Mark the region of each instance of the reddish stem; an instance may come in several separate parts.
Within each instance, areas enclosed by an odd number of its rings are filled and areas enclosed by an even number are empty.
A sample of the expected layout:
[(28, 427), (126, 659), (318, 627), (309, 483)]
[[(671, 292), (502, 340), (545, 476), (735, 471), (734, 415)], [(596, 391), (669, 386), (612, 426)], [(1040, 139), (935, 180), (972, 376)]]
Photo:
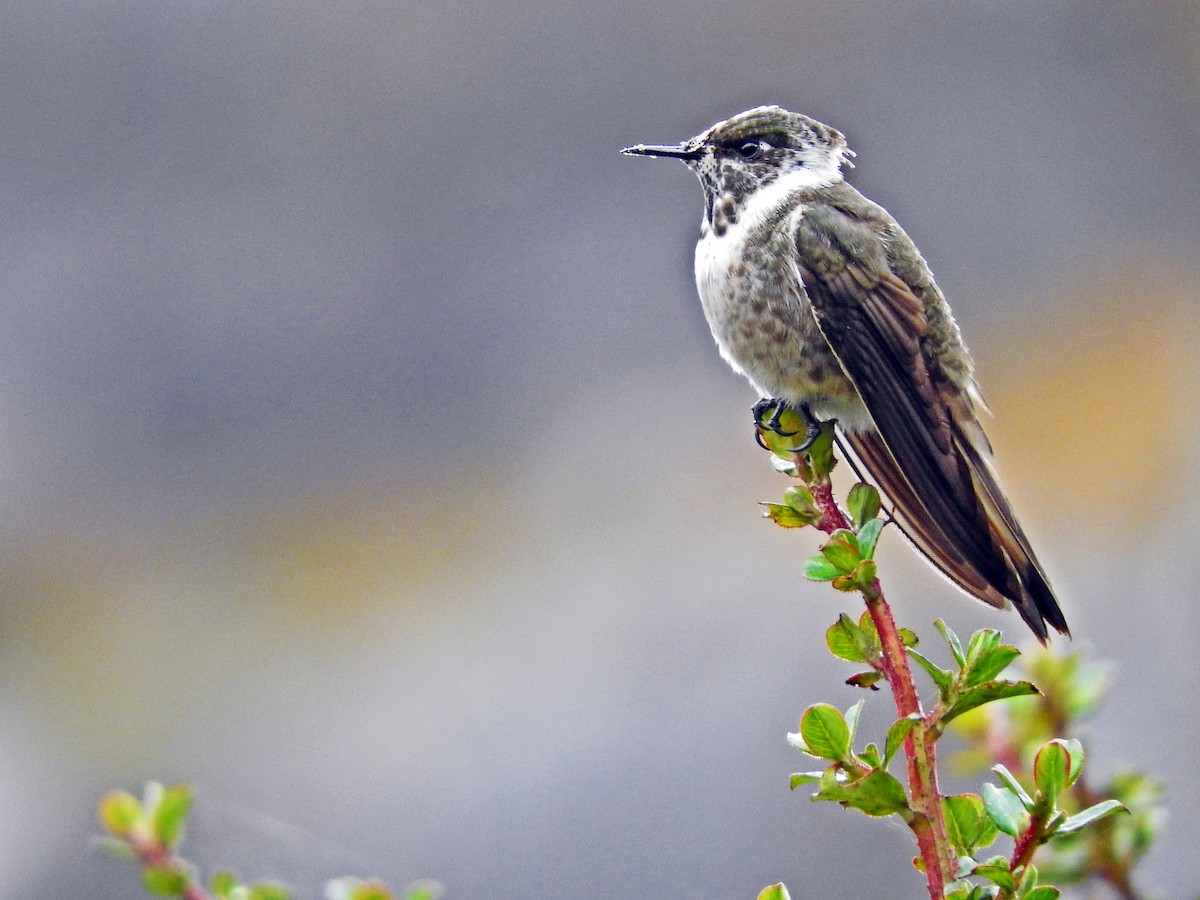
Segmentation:
[(1009, 867), (1010, 871), (1015, 872), (1020, 868), (1027, 866), (1030, 862), (1040, 842), (1042, 831), (1045, 825), (1044, 816), (1033, 815), (1028, 827), (1016, 840)]
[(828, 534), (838, 529), (850, 529), (850, 523), (834, 499), (831, 482), (821, 482), (809, 486), (811, 494), (823, 513), (823, 517), (817, 524), (818, 529)]
[[(867, 609), (881, 641), (882, 655), (876, 666), (891, 686), (898, 717), (903, 718), (915, 713), (922, 719), (905, 739), (904, 746), (911, 797), (915, 815), (909, 824), (915, 835), (924, 865), (931, 900), (943, 900), (946, 884), (954, 880), (954, 853), (948, 838), (937, 781), (935, 745), (936, 735), (921, 706), (905, 648), (894, 619), (879, 584), (876, 580), (866, 597)], [(811, 494), (824, 515), (816, 527), (826, 533), (850, 528), (850, 523), (835, 501), (830, 482), (809, 485)]]
[[(134, 832), (127, 835), (126, 839), (143, 865), (149, 868), (183, 870), (183, 865), (180, 860), (174, 858), (168, 849), (152, 837)], [(184, 900), (212, 900), (201, 885), (189, 876), (186, 880), (180, 895)]]

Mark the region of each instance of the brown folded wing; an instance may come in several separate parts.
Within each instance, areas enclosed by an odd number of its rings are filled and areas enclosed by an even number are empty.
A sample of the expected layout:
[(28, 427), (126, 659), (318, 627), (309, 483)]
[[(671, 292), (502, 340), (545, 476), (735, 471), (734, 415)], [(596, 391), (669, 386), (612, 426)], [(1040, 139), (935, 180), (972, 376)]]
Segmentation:
[(922, 300), (891, 270), (883, 241), (871, 227), (833, 210), (820, 215), (805, 214), (797, 224), (798, 274), (823, 334), (863, 401), (877, 430), (846, 434), (845, 439), (894, 506), (902, 530), (935, 565), (966, 592), (996, 607), (1011, 601), (1040, 640), (1046, 640), (1046, 623), (1067, 634), (1066, 621), (988, 462), (985, 438), (962, 388), (950, 382), (927, 350), (930, 326)]

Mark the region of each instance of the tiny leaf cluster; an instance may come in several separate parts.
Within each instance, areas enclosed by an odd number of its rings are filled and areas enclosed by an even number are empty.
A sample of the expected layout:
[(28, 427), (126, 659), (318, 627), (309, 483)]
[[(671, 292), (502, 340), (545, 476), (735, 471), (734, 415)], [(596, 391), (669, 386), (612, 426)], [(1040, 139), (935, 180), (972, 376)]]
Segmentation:
[[(1043, 749), (1055, 736), (1078, 729), (1078, 721), (1093, 713), (1104, 699), (1111, 679), (1108, 667), (1086, 662), (1080, 652), (1061, 656), (1041, 649), (1016, 661), (1028, 677), (1037, 682), (1041, 693), (1000, 706), (979, 709), (957, 720), (950, 731), (967, 743), (951, 762), (961, 771), (995, 770), (990, 761), (998, 754), (1008, 762), (1001, 781), (1040, 784), (1047, 778), (1047, 766), (1060, 767), (1063, 759), (1046, 756)], [(1069, 885), (1095, 880), (1107, 882), (1119, 897), (1138, 897), (1132, 882), (1132, 871), (1151, 846), (1164, 821), (1162, 783), (1142, 772), (1129, 770), (1116, 772), (1096, 788), (1086, 777), (1074, 770), (1066, 790), (1059, 790), (1055, 801), (1068, 817), (1038, 857), (1040, 872), (1060, 884)], [(1128, 815), (1106, 816), (1093, 828), (1084, 827), (1090, 820), (1077, 818), (1087, 813), (1106, 812), (1103, 798), (1111, 797), (1128, 810)]]
[[(146, 785), (141, 800), (124, 791), (112, 791), (100, 801), (98, 815), (106, 834), (96, 840), (116, 857), (140, 862), (143, 887), (151, 895), (192, 900), (291, 900), (293, 893), (285, 883), (272, 880), (244, 883), (232, 871), (219, 870), (210, 877), (207, 888), (202, 882), (195, 866), (178, 856), (177, 850), (183, 839), (193, 800), (192, 790), (186, 785), (164, 786), (153, 782)], [(326, 883), (324, 895), (328, 900), (438, 900), (444, 891), (436, 882), (424, 881), (410, 885), (402, 895), (393, 894), (381, 881), (344, 877)]]
[[(859, 751), (854, 748), (864, 699), (842, 712), (825, 702), (809, 706), (800, 718), (799, 731), (788, 735), (788, 743), (805, 754), (830, 762), (824, 770), (793, 773), (790, 786), (816, 785), (813, 801), (832, 801), (874, 817), (897, 815), (912, 827), (916, 815), (904, 785), (887, 770), (913, 730), (923, 726), (932, 740), (943, 734), (946, 724), (963, 713), (996, 700), (1039, 693), (1029, 681), (1010, 681), (998, 677), (1020, 652), (1000, 642), (1000, 633), (988, 628), (974, 634), (965, 648), (951, 629), (939, 620), (936, 625), (945, 639), (956, 665), (943, 670), (915, 650), (916, 636), (907, 631), (905, 643), (909, 655), (918, 662), (937, 688), (938, 698), (929, 715), (898, 718), (888, 728), (882, 744), (866, 743)], [(962, 794), (940, 798), (947, 832), (956, 855), (956, 882), (945, 896), (961, 900), (1046, 900), (1060, 895), (1059, 889), (1041, 883), (1032, 855), (1041, 845), (1077, 832), (1102, 818), (1128, 809), (1116, 800), (1103, 800), (1071, 815), (1059, 803), (1081, 775), (1084, 758), (1083, 746), (1076, 740), (1051, 739), (1035, 755), (1032, 794), (1003, 764), (992, 767), (999, 784), (984, 784), (981, 794)], [(826, 632), (827, 645), (835, 656), (853, 662), (870, 662), (882, 652), (868, 615), (856, 622), (844, 613)], [(976, 857), (1003, 835), (1015, 840), (1012, 857), (994, 855), (978, 862)]]

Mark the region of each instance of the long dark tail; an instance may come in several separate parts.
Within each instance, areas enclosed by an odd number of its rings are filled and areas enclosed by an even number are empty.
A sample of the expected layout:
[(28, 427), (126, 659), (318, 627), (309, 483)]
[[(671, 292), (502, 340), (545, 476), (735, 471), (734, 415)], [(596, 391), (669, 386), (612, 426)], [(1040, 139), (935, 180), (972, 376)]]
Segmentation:
[(897, 459), (876, 430), (843, 434), (848, 445), (894, 506), (900, 528), (913, 544), (941, 571), (968, 594), (1001, 609), (1011, 602), (1043, 645), (1048, 638), (1047, 624), (1064, 635), (1070, 635), (1067, 623), (1045, 575), (1000, 486), (983, 450), (956, 427), (955, 442), (959, 478), (952, 485), (943, 469), (941, 475), (945, 490), (926, 492), (935, 496), (918, 495)]

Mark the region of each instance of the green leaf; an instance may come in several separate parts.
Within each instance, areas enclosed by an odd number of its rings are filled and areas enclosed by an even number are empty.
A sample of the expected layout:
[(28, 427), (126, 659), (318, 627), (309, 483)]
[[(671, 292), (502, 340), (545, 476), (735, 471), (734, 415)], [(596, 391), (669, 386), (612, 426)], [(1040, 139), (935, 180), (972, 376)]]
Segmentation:
[(964, 683), (970, 687), (997, 677), (1014, 659), (1020, 656), (1020, 651), (1012, 646), (1004, 645), (995, 647), (980, 654), (979, 658), (968, 667)]
[(757, 897), (757, 900), (790, 900), (790, 896), (784, 884), (778, 883), (764, 888)]
[(811, 522), (819, 521), (823, 514), (816, 502), (808, 487), (803, 485), (793, 485), (786, 490), (783, 497), (784, 503), (799, 514), (806, 517)]
[[(944, 724), (972, 709), (994, 701), (1016, 697), (1040, 694), (1040, 691), (1028, 681), (1011, 682), (1002, 680), (985, 682), (962, 691), (948, 711), (943, 716), (940, 722)], [(910, 651), (910, 655), (915, 655), (915, 651)]]
[(859, 780), (851, 782), (836, 782), (832, 779), (823, 779), (814, 800), (838, 802), (845, 807), (857, 809), (867, 815), (875, 817), (884, 817), (899, 813), (907, 819), (912, 814), (908, 807), (906, 793), (900, 782), (888, 773), (880, 769), (875, 769)]
[[(279, 882), (269, 881), (263, 881), (250, 886), (246, 900), (289, 900), (291, 892), (287, 886)], [(390, 892), (382, 895), (391, 898)], [(357, 893), (350, 896), (358, 897)], [(369, 894), (365, 897), (375, 896)]]
[(821, 554), (810, 558), (804, 564), (804, 576), (810, 580), (828, 582), (843, 573)]
[(1010, 791), (999, 788), (990, 783), (984, 783), (982, 791), (982, 798), (986, 812), (999, 830), (1015, 839), (1029, 827), (1030, 819), (1029, 814), (1019, 798)]
[(877, 518), (869, 521), (861, 527), (858, 533), (860, 552), (864, 559), (872, 559), (881, 533), (886, 524), (885, 519)]
[(860, 531), (863, 526), (878, 516), (881, 508), (880, 496), (876, 488), (870, 484), (858, 482), (849, 490), (847, 497), (847, 508), (854, 523)]
[(1001, 764), (997, 764), (992, 767), (993, 772), (1002, 781), (1007, 788), (1021, 800), (1022, 804), (1027, 810), (1032, 811), (1036, 805), (1034, 800), (1010, 771)]
[(183, 837), (187, 817), (192, 801), (191, 789), (186, 785), (176, 785), (164, 789), (158, 803), (151, 812), (152, 819), (151, 824), (153, 833), (159, 842), (166, 848), (174, 848)]
[(1088, 808), (1075, 815), (1068, 817), (1058, 828), (1056, 834), (1071, 834), (1102, 818), (1117, 812), (1129, 813), (1129, 809), (1117, 801), (1112, 799), (1103, 801)]
[(441, 883), (429, 880), (421, 880), (407, 886), (404, 893), (404, 900), (439, 900), (444, 896), (445, 888)]
[(967, 885), (955, 889), (945, 895), (945, 900), (993, 900), (997, 897), (999, 889), (992, 885)]
[(360, 882), (350, 893), (349, 900), (394, 900), (393, 894), (380, 882), (373, 880)]
[(1001, 634), (996, 629), (986, 628), (974, 633), (969, 641), (966, 653), (966, 661), (968, 665), (975, 665), (981, 657), (999, 645)]
[(214, 872), (210, 879), (210, 887), (211, 891), (215, 896), (224, 900), (237, 885), (237, 879), (233, 872), (223, 870), (219, 870)]
[(943, 797), (943, 810), (949, 839), (960, 852), (968, 854), (974, 853), (976, 849), (989, 846), (996, 838), (998, 829), (986, 812), (981, 798), (973, 793)]
[(930, 677), (936, 685), (943, 700), (947, 700), (950, 695), (950, 690), (953, 683), (953, 674), (947, 670), (943, 670), (916, 650), (908, 647), (908, 654)]
[(916, 633), (912, 629), (901, 627), (898, 632), (902, 645), (908, 648), (914, 647), (918, 645), (919, 639)]
[(865, 610), (860, 615), (857, 623), (859, 627), (867, 636), (873, 647), (881, 647), (881, 643), (878, 636), (878, 632), (869, 610)]
[(883, 763), (877, 745), (872, 742), (865, 745), (861, 751), (857, 754), (859, 759), (864, 763), (871, 768), (883, 768)]
[(1038, 868), (1031, 862), (1023, 867), (1019, 867), (1017, 871), (1017, 897), (1023, 899), (1028, 892), (1037, 885), (1039, 877)]
[(823, 772), (818, 771), (812, 772), (794, 773), (790, 775), (789, 782), (790, 789), (793, 790), (806, 784), (815, 783), (820, 781)]
[(763, 516), (781, 527), (790, 528), (804, 527), (813, 523), (805, 520), (802, 516), (789, 506), (778, 504), (763, 502), (759, 504), (766, 508)]
[(966, 662), (966, 657), (964, 653), (960, 642), (957, 636), (943, 620), (937, 619), (934, 624), (937, 629), (946, 641), (958, 666), (961, 668), (965, 666)]
[(886, 766), (899, 750), (907, 736), (917, 724), (920, 717), (918, 713), (913, 713), (908, 716), (894, 721), (886, 733), (883, 765)]
[(975, 876), (988, 879), (1002, 889), (1010, 891), (1015, 890), (1016, 882), (1006, 862), (1001, 857), (999, 862), (991, 862), (977, 865), (972, 874)]
[(829, 540), (821, 546), (821, 553), (840, 573), (844, 574), (852, 572), (862, 560), (856, 536), (850, 531), (843, 529), (838, 529), (831, 534)]
[(125, 791), (113, 791), (103, 797), (99, 806), (99, 818), (104, 827), (114, 835), (126, 836), (140, 823), (143, 813), (141, 805), (135, 797)]
[(188, 883), (187, 874), (181, 870), (176, 868), (146, 867), (142, 873), (143, 886), (149, 893), (161, 896), (181, 896)]
[(877, 576), (877, 569), (874, 561), (863, 559), (854, 569), (851, 573), (839, 576), (833, 579), (832, 586), (836, 589), (848, 592), (861, 592), (865, 593), (872, 590)]
[(836, 761), (846, 761), (850, 754), (850, 729), (841, 712), (829, 704), (815, 704), (807, 709), (802, 716), (800, 724), (800, 733), (810, 755)]
[(1081, 742), (1075, 739), (1068, 739), (1063, 742), (1067, 750), (1070, 757), (1070, 773), (1068, 782), (1068, 786), (1073, 786), (1080, 776), (1082, 772), (1084, 760), (1084, 750)]
[(821, 432), (819, 436), (805, 454), (809, 466), (814, 480), (819, 481), (826, 481), (838, 462), (833, 452), (834, 426), (832, 421), (821, 422)]
[(978, 862), (977, 865), (998, 866), (1007, 866), (1009, 861), (1007, 857), (998, 854)]
[(856, 735), (859, 721), (865, 701), (860, 700), (847, 709), (844, 718), (849, 731), (848, 746), (852, 748)]
[(1025, 894), (1023, 900), (1056, 900), (1061, 897), (1061, 891), (1053, 886), (1044, 885), (1037, 887)]
[(834, 656), (851, 662), (866, 663), (876, 652), (865, 632), (855, 624), (852, 618), (843, 612), (839, 618), (826, 632), (827, 647)]
[(784, 493), (783, 504), (763, 503), (766, 508), (765, 516), (783, 527), (802, 527), (819, 522), (824, 512), (818, 507), (809, 489), (802, 485), (794, 485)]
[(1055, 808), (1059, 796), (1070, 786), (1071, 760), (1065, 741), (1059, 740), (1052, 740), (1041, 747), (1036, 753), (1034, 763), (1034, 777), (1037, 787), (1044, 797), (1050, 809)]

